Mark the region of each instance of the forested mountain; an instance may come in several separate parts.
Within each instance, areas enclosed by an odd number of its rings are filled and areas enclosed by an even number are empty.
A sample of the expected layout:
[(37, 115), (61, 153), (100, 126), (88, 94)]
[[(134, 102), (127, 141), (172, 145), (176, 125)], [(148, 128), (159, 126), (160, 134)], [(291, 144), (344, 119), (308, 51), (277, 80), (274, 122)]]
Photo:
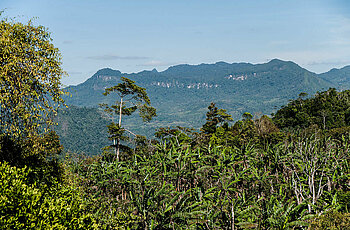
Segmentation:
[[(179, 65), (171, 67), (162, 72), (152, 71), (143, 71), (138, 73), (128, 74), (122, 73), (118, 70), (106, 69), (100, 70), (85, 82), (76, 86), (67, 87), (66, 90), (72, 94), (72, 97), (67, 97), (66, 102), (71, 105), (95, 107), (102, 102), (112, 102), (111, 98), (107, 98), (102, 95), (103, 89), (117, 84), (122, 76), (126, 77), (135, 81), (141, 86), (146, 88), (154, 105), (159, 108), (166, 107), (168, 102), (173, 102), (173, 106), (186, 107), (186, 104), (199, 104), (203, 101), (206, 107), (212, 100), (222, 104), (229, 105), (226, 107), (235, 107), (235, 111), (250, 107), (246, 99), (253, 98), (258, 98), (268, 104), (269, 99), (273, 98), (282, 104), (286, 101), (279, 99), (295, 97), (300, 92), (314, 93), (319, 90), (328, 88), (333, 85), (331, 82), (321, 79), (314, 73), (310, 72), (294, 63), (275, 59), (265, 64), (233, 63), (218, 62), (214, 64), (186, 65)], [(264, 110), (265, 106), (261, 106), (257, 109)], [(244, 105), (240, 104), (244, 101)]]
[(337, 88), (341, 90), (345, 90), (350, 88), (350, 66), (345, 66), (344, 68), (338, 69), (335, 68), (325, 73), (319, 75), (321, 78), (330, 82), (337, 86)]
[[(347, 68), (339, 70), (334, 69), (327, 73), (318, 75), (307, 70), (292, 62), (275, 59), (265, 64), (233, 63), (218, 62), (214, 64), (186, 65), (178, 65), (161, 72), (155, 70), (129, 74), (122, 73), (117, 70), (107, 69), (101, 69), (85, 82), (76, 86), (70, 86), (65, 89), (72, 95), (65, 98), (67, 105), (82, 107), (91, 107), (90, 112), (95, 111), (97, 117), (103, 117), (97, 108), (99, 103), (115, 103), (116, 98), (112, 96), (103, 96), (104, 89), (118, 84), (122, 76), (132, 79), (140, 86), (146, 88), (152, 104), (157, 110), (157, 117), (150, 123), (145, 124), (136, 116), (127, 118), (124, 123), (129, 129), (138, 134), (152, 136), (156, 128), (175, 126), (191, 127), (197, 129), (205, 123), (205, 112), (210, 102), (215, 102), (218, 107), (225, 109), (236, 120), (240, 119), (244, 111), (253, 114), (271, 114), (291, 99), (295, 99), (303, 91), (313, 96), (317, 91), (326, 90), (331, 87), (343, 88), (347, 85), (344, 81), (334, 79), (345, 79)], [(65, 146), (84, 146), (73, 149), (89, 148), (85, 141), (79, 141), (69, 144), (74, 139), (84, 140), (86, 136), (98, 130), (93, 122), (85, 122), (87, 134), (80, 130), (76, 131), (73, 125), (63, 128), (61, 121), (57, 130)], [(62, 120), (69, 119), (63, 124), (71, 124), (67, 121), (77, 120), (86, 116), (84, 111), (78, 112), (79, 108), (73, 108), (74, 112), (67, 113), (76, 118), (68, 118), (67, 114), (58, 116)], [(63, 135), (64, 130), (71, 129), (71, 132), (76, 133), (75, 138), (66, 139), (69, 136)], [(105, 123), (111, 122), (106, 117)]]
[(103, 113), (95, 108), (82, 108), (71, 106), (70, 108), (63, 111), (59, 111), (59, 115), (57, 119), (59, 129), (56, 129), (59, 134), (61, 143), (66, 149), (72, 152), (83, 152), (87, 154), (92, 154), (101, 153), (101, 148), (102, 148), (110, 144), (107, 133), (107, 125), (111, 122), (103, 114)]

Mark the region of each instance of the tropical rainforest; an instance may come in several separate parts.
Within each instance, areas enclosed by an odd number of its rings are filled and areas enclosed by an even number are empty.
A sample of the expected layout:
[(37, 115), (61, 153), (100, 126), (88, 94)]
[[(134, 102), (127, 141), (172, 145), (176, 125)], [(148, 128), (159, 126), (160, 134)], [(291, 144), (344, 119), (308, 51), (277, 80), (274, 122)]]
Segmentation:
[[(186, 65), (173, 66), (162, 72), (155, 70), (129, 74), (107, 68), (99, 70), (91, 77), (79, 85), (64, 88), (70, 95), (62, 95), (69, 108), (58, 111), (57, 121), (59, 125), (54, 129), (60, 137), (65, 149), (75, 152), (77, 151), (92, 155), (101, 154), (105, 143), (100, 141), (96, 143), (91, 134), (100, 140), (105, 139), (105, 132), (95, 132), (111, 122), (114, 117), (105, 113), (98, 105), (102, 103), (114, 103), (116, 99), (112, 94), (105, 96), (103, 94), (105, 89), (117, 85), (123, 77), (133, 80), (140, 86), (146, 88), (153, 107), (157, 109), (157, 116), (153, 118), (152, 122), (144, 123), (134, 115), (125, 120), (125, 126), (134, 132), (152, 138), (155, 129), (166, 127), (176, 126), (189, 127), (199, 130), (205, 121), (205, 114), (208, 106), (211, 102), (215, 102), (217, 106), (227, 111), (235, 121), (239, 120), (245, 112), (250, 112), (255, 119), (263, 114), (274, 113), (291, 99), (297, 99), (301, 91), (313, 96), (319, 91), (324, 91), (330, 88), (335, 88), (341, 91), (350, 88), (350, 68), (334, 69), (322, 74), (315, 74), (303, 68), (292, 62), (275, 59), (267, 63), (259, 64), (218, 62), (214, 64)], [(88, 108), (89, 115), (86, 114)]]
[[(67, 92), (60, 87), (60, 79), (65, 74), (61, 67), (61, 58), (58, 49), (52, 45), (50, 35), (44, 27), (33, 25), (31, 21), (25, 24), (2, 18), (0, 22), (0, 116), (0, 229), (350, 229), (350, 91), (332, 88), (309, 95), (302, 91), (271, 115), (254, 115), (245, 111), (239, 119), (213, 101), (207, 104), (203, 112), (204, 122), (197, 128), (170, 124), (156, 129), (153, 137), (138, 135), (123, 124), (129, 119), (140, 119), (147, 123), (157, 117), (157, 111), (153, 105), (155, 98), (148, 95), (147, 87), (138, 84), (137, 80), (121, 76), (119, 81), (105, 88), (101, 98), (107, 98), (100, 106), (98, 117), (91, 108), (84, 108), (85, 117), (74, 124), (83, 132), (85, 125), (93, 120), (98, 128), (86, 138), (84, 143), (91, 142), (96, 146), (105, 145), (100, 154), (91, 155), (76, 151), (65, 151), (55, 130), (55, 123), (61, 123), (65, 135), (73, 139), (75, 134), (66, 128), (70, 113), (77, 113), (78, 109), (61, 110), (67, 106), (63, 99)], [(325, 80), (315, 80), (315, 76), (302, 73), (306, 80), (328, 85)], [(61, 111), (67, 119), (53, 117)], [(96, 133), (103, 133), (105, 138), (97, 138)], [(247, 69), (252, 66), (243, 64)]]

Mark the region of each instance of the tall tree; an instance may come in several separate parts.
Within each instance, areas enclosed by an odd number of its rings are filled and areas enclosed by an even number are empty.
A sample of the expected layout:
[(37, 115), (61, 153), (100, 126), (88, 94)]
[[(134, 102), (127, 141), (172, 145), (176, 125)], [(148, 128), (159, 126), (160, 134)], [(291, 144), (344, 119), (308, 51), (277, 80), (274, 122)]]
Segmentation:
[(125, 131), (132, 132), (122, 127), (122, 115), (131, 116), (137, 109), (141, 118), (146, 122), (150, 121), (156, 114), (156, 109), (152, 106), (149, 98), (146, 92), (146, 89), (136, 85), (134, 81), (124, 77), (122, 77), (121, 80), (122, 82), (112, 87), (105, 89), (104, 95), (106, 96), (113, 92), (117, 94), (119, 98), (114, 105), (101, 104), (100, 106), (104, 108), (105, 111), (113, 116), (114, 114), (119, 115), (119, 119), (118, 123), (112, 122), (108, 127), (108, 131), (111, 138), (114, 141), (115, 153), (118, 161), (119, 160), (120, 142), (124, 137), (123, 135)]
[(219, 109), (214, 105), (216, 104), (212, 102), (209, 106), (208, 109), (209, 110), (206, 115), (206, 119), (207, 121), (203, 126), (201, 130), (206, 134), (210, 134), (215, 133), (217, 126), (218, 125), (227, 122), (233, 121), (231, 115), (227, 114), (225, 109)]
[(4, 134), (13, 138), (33, 136), (45, 130), (52, 122), (51, 115), (56, 113), (57, 107), (64, 104), (63, 100), (60, 96), (64, 93), (59, 87), (61, 86), (60, 79), (65, 73), (61, 67), (61, 57), (59, 51), (51, 42), (50, 34), (45, 27), (33, 25), (32, 20), (25, 24), (2, 18), (0, 20), (0, 121), (0, 134)]

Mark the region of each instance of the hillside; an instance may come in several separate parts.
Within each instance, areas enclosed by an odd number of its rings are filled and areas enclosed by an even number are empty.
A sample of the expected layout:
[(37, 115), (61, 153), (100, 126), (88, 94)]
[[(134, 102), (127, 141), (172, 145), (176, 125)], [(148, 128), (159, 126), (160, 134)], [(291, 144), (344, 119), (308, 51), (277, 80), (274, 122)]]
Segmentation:
[[(116, 98), (103, 96), (104, 88), (116, 85), (122, 76), (132, 79), (140, 86), (145, 87), (153, 105), (157, 110), (158, 115), (151, 123), (145, 124), (137, 117), (131, 117), (124, 120), (127, 128), (139, 134), (151, 136), (158, 127), (181, 126), (199, 128), (205, 123), (205, 114), (210, 103), (215, 102), (218, 107), (225, 109), (236, 120), (240, 119), (244, 112), (249, 112), (253, 114), (271, 114), (290, 99), (296, 98), (301, 91), (312, 95), (318, 91), (325, 90), (331, 87), (336, 87), (336, 84), (321, 78), (316, 74), (302, 68), (294, 63), (275, 59), (265, 64), (233, 63), (218, 62), (214, 64), (186, 65), (179, 65), (171, 67), (161, 73), (156, 70), (129, 74), (122, 73), (118, 70), (106, 69), (101, 69), (85, 82), (76, 86), (72, 86), (65, 88), (73, 96), (64, 98), (68, 105), (97, 108), (99, 103), (113, 103)], [(57, 131), (65, 143), (65, 138), (62, 134), (62, 127), (58, 126)]]
[(66, 88), (72, 95), (72, 97), (67, 97), (66, 102), (71, 105), (95, 107), (102, 102), (111, 102), (112, 98), (107, 98), (102, 95), (103, 89), (117, 84), (121, 76), (129, 78), (135, 81), (139, 85), (146, 88), (152, 100), (153, 104), (157, 107), (162, 107), (164, 102), (168, 102), (172, 101), (182, 103), (190, 98), (190, 102), (196, 101), (204, 96), (209, 99), (206, 104), (210, 103), (212, 98), (213, 101), (232, 102), (232, 96), (239, 97), (255, 96), (287, 98), (294, 97), (301, 91), (305, 91), (309, 93), (313, 93), (321, 89), (326, 89), (333, 85), (328, 81), (321, 79), (315, 74), (304, 69), (292, 62), (287, 62), (275, 59), (265, 64), (233, 63), (218, 62), (214, 64), (186, 65), (179, 65), (171, 67), (162, 72), (152, 71), (143, 71), (138, 73), (128, 74), (122, 73), (118, 70), (106, 69), (100, 70), (85, 82), (76, 86), (71, 86)]
[(101, 149), (109, 144), (108, 136), (107, 131), (107, 126), (110, 122), (102, 113), (95, 108), (82, 108), (71, 106), (70, 108), (63, 111), (59, 111), (57, 119), (58, 127), (56, 127), (56, 132), (59, 134), (61, 143), (66, 149), (72, 152), (78, 153), (82, 152), (91, 154), (101, 153)]
[(336, 85), (339, 90), (345, 90), (350, 88), (350, 66), (345, 66), (344, 68), (338, 69), (335, 68), (325, 73), (319, 75), (320, 77), (321, 78), (332, 83), (332, 84)]
[(132, 79), (139, 85), (146, 88), (152, 103), (158, 110), (158, 123), (166, 119), (166, 123), (160, 125), (167, 125), (170, 120), (177, 125), (181, 125), (197, 127), (201, 124), (204, 117), (203, 113), (211, 102), (216, 102), (218, 106), (226, 109), (237, 119), (245, 112), (260, 112), (270, 114), (276, 106), (282, 106), (289, 98), (294, 98), (301, 92), (312, 94), (319, 90), (325, 90), (334, 85), (328, 81), (321, 79), (315, 74), (304, 69), (292, 62), (287, 62), (275, 59), (265, 64), (254, 65), (246, 63), (235, 63), (231, 64), (220, 62), (214, 64), (188, 65), (173, 66), (162, 72), (152, 71), (144, 71), (134, 74), (124, 74), (119, 71), (108, 69), (100, 70), (84, 83), (66, 88), (73, 96), (65, 98), (68, 105), (95, 107), (100, 103), (114, 103), (114, 98), (102, 96), (104, 88), (116, 85), (122, 76)]

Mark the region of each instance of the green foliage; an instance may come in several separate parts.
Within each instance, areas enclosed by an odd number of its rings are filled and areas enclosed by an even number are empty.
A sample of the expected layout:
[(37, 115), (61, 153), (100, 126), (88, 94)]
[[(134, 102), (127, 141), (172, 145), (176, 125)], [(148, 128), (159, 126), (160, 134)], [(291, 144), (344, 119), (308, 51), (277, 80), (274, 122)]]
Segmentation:
[(58, 136), (55, 132), (51, 131), (44, 134), (38, 135), (31, 138), (23, 139), (13, 139), (6, 135), (0, 135), (0, 162), (8, 162), (11, 166), (22, 167), (26, 166), (31, 168), (31, 172), (29, 174), (28, 179), (32, 181), (36, 181), (44, 184), (49, 185), (56, 180), (60, 181), (63, 173), (63, 169), (56, 159), (63, 149), (63, 148), (60, 144)]
[(308, 229), (313, 230), (327, 229), (332, 230), (337, 230), (350, 229), (350, 214), (348, 213), (340, 213), (336, 211), (331, 211), (318, 217), (313, 220)]
[(107, 126), (109, 135), (110, 133), (109, 139), (111, 140), (118, 139), (123, 140), (127, 140), (127, 139), (124, 135), (125, 129), (124, 129), (117, 124), (113, 122), (108, 125)]
[(169, 128), (162, 128), (158, 129), (155, 133), (155, 137), (161, 140), (166, 141), (171, 143), (175, 143), (179, 146), (181, 146), (185, 147), (188, 145), (193, 144), (194, 141), (193, 141), (196, 135), (194, 132), (194, 129), (183, 127), (177, 126), (179, 127)]
[(326, 135), (339, 140), (342, 140), (344, 136), (349, 136), (350, 132), (350, 126), (344, 126), (346, 127), (341, 127), (335, 128), (328, 130), (328, 133), (327, 131)]
[(101, 149), (109, 144), (107, 130), (106, 126), (111, 122), (103, 113), (102, 111), (96, 108), (79, 108), (74, 106), (70, 106), (69, 108), (58, 110), (58, 116), (54, 119), (59, 125), (54, 127), (54, 129), (60, 137), (60, 141), (64, 147), (65, 151), (76, 152), (83, 153), (89, 155), (95, 155), (103, 153)]
[[(101, 104), (99, 105), (105, 109), (103, 110), (113, 116), (114, 114), (119, 115), (119, 120), (118, 124), (112, 122), (108, 127), (109, 138), (113, 141), (113, 145), (109, 146), (115, 148), (115, 155), (118, 162), (120, 149), (124, 149), (129, 150), (128, 146), (123, 145), (119, 142), (123, 141), (128, 140), (128, 137), (123, 134), (127, 131), (132, 134), (135, 135), (130, 131), (122, 127), (121, 123), (123, 114), (129, 116), (137, 110), (139, 110), (139, 114), (143, 121), (150, 121), (152, 117), (156, 116), (156, 109), (150, 106), (150, 100), (146, 93), (146, 89), (141, 87), (137, 86), (134, 81), (124, 77), (121, 77), (122, 83), (119, 83), (115, 86), (105, 89), (104, 95), (106, 96), (112, 92), (117, 93), (120, 99), (120, 102), (117, 101), (115, 105), (108, 106), (107, 104)], [(131, 106), (127, 107), (126, 104), (131, 104)]]
[[(342, 143), (333, 140), (305, 139), (274, 145), (269, 145), (263, 149), (248, 143), (243, 144), (240, 148), (219, 146), (215, 144), (200, 148), (192, 147), (183, 129), (163, 129), (159, 133), (161, 140), (152, 148), (141, 148), (134, 152), (133, 157), (120, 161), (106, 161), (102, 158), (88, 158), (81, 162), (77, 161), (70, 167), (81, 179), (81, 184), (84, 188), (86, 199), (90, 199), (91, 209), (102, 228), (116, 228), (121, 221), (127, 223), (130, 228), (165, 229), (233, 229), (257, 228), (262, 229), (283, 229), (304, 228), (308, 226), (313, 215), (325, 209), (336, 209), (345, 211), (347, 206), (348, 176), (350, 172), (348, 154), (347, 156), (349, 139)], [(219, 127), (217, 133), (223, 128)]]
[(312, 125), (316, 125), (320, 128), (324, 130), (339, 128), (350, 125), (350, 109), (349, 111), (350, 103), (350, 91), (348, 90), (342, 92), (338, 92), (334, 89), (330, 89), (324, 92), (317, 93), (315, 97), (306, 99), (304, 100), (300, 98), (296, 100), (292, 100), (288, 105), (277, 111), (273, 118), (273, 120), (278, 127), (284, 129), (291, 129), (306, 128)]
[[(211, 143), (213, 145), (219, 145), (229, 147), (236, 147), (240, 148), (248, 143), (253, 144), (260, 148), (264, 148), (272, 144), (276, 144), (280, 142), (285, 138), (285, 134), (284, 134), (276, 127), (271, 119), (265, 115), (258, 119), (254, 121), (252, 120), (253, 116), (249, 113), (244, 113), (241, 121), (237, 121), (233, 126), (229, 126), (227, 122), (218, 127), (214, 126), (213, 125), (211, 133), (207, 133), (204, 135), (197, 135), (196, 142), (200, 144), (198, 145)], [(202, 130), (209, 128), (208, 124), (212, 124), (212, 122), (208, 122), (204, 124)]]
[(209, 111), (207, 112), (206, 117), (207, 122), (203, 125), (202, 130), (205, 134), (210, 134), (215, 133), (216, 129), (218, 125), (223, 125), (224, 122), (227, 122), (226, 123), (233, 120), (231, 116), (225, 112), (227, 111), (223, 109), (218, 109), (215, 105), (215, 103), (211, 103), (209, 107), (208, 108)]
[(96, 226), (90, 214), (86, 214), (85, 205), (78, 188), (64, 183), (64, 169), (57, 159), (58, 155), (63, 151), (57, 134), (49, 129), (53, 123), (52, 119), (58, 108), (64, 104), (60, 80), (64, 73), (61, 67), (61, 58), (57, 48), (51, 43), (50, 33), (42, 26), (34, 26), (31, 21), (24, 24), (1, 18), (0, 23), (0, 140), (0, 229), (94, 229)]
[(58, 184), (50, 189), (45, 189), (39, 186), (35, 183), (31, 184), (27, 178), (31, 170), (26, 167), (21, 169), (9, 166), (7, 163), (0, 162), (0, 223), (1, 229), (89, 229), (93, 229), (94, 222), (90, 215), (84, 214), (84, 208), (83, 201), (78, 191), (70, 187), (62, 187)]
[(0, 134), (6, 134), (15, 138), (23, 136), (33, 136), (43, 131), (43, 129), (52, 124), (51, 116), (56, 112), (57, 106), (63, 105), (61, 85), (60, 80), (64, 73), (61, 67), (61, 58), (57, 48), (55, 48), (51, 42), (50, 33), (42, 26), (34, 26), (30, 20), (27, 24), (23, 24), (2, 18), (0, 20), (0, 79)]
[[(101, 108), (102, 107), (106, 109), (104, 110), (112, 115), (116, 114), (121, 116), (122, 114), (130, 116), (134, 112), (139, 108), (139, 113), (141, 118), (145, 121), (150, 121), (154, 115), (156, 117), (156, 110), (150, 106), (150, 100), (146, 93), (146, 89), (141, 87), (137, 86), (134, 81), (124, 77), (121, 77), (122, 84), (121, 82), (115, 86), (105, 89), (104, 95), (106, 96), (113, 92), (118, 94), (121, 101), (116, 103), (115, 105), (109, 106), (106, 104), (101, 104)], [(130, 102), (133, 106), (126, 107), (125, 104)], [(124, 104), (122, 103), (124, 99)], [(122, 111), (122, 113), (119, 112)]]

